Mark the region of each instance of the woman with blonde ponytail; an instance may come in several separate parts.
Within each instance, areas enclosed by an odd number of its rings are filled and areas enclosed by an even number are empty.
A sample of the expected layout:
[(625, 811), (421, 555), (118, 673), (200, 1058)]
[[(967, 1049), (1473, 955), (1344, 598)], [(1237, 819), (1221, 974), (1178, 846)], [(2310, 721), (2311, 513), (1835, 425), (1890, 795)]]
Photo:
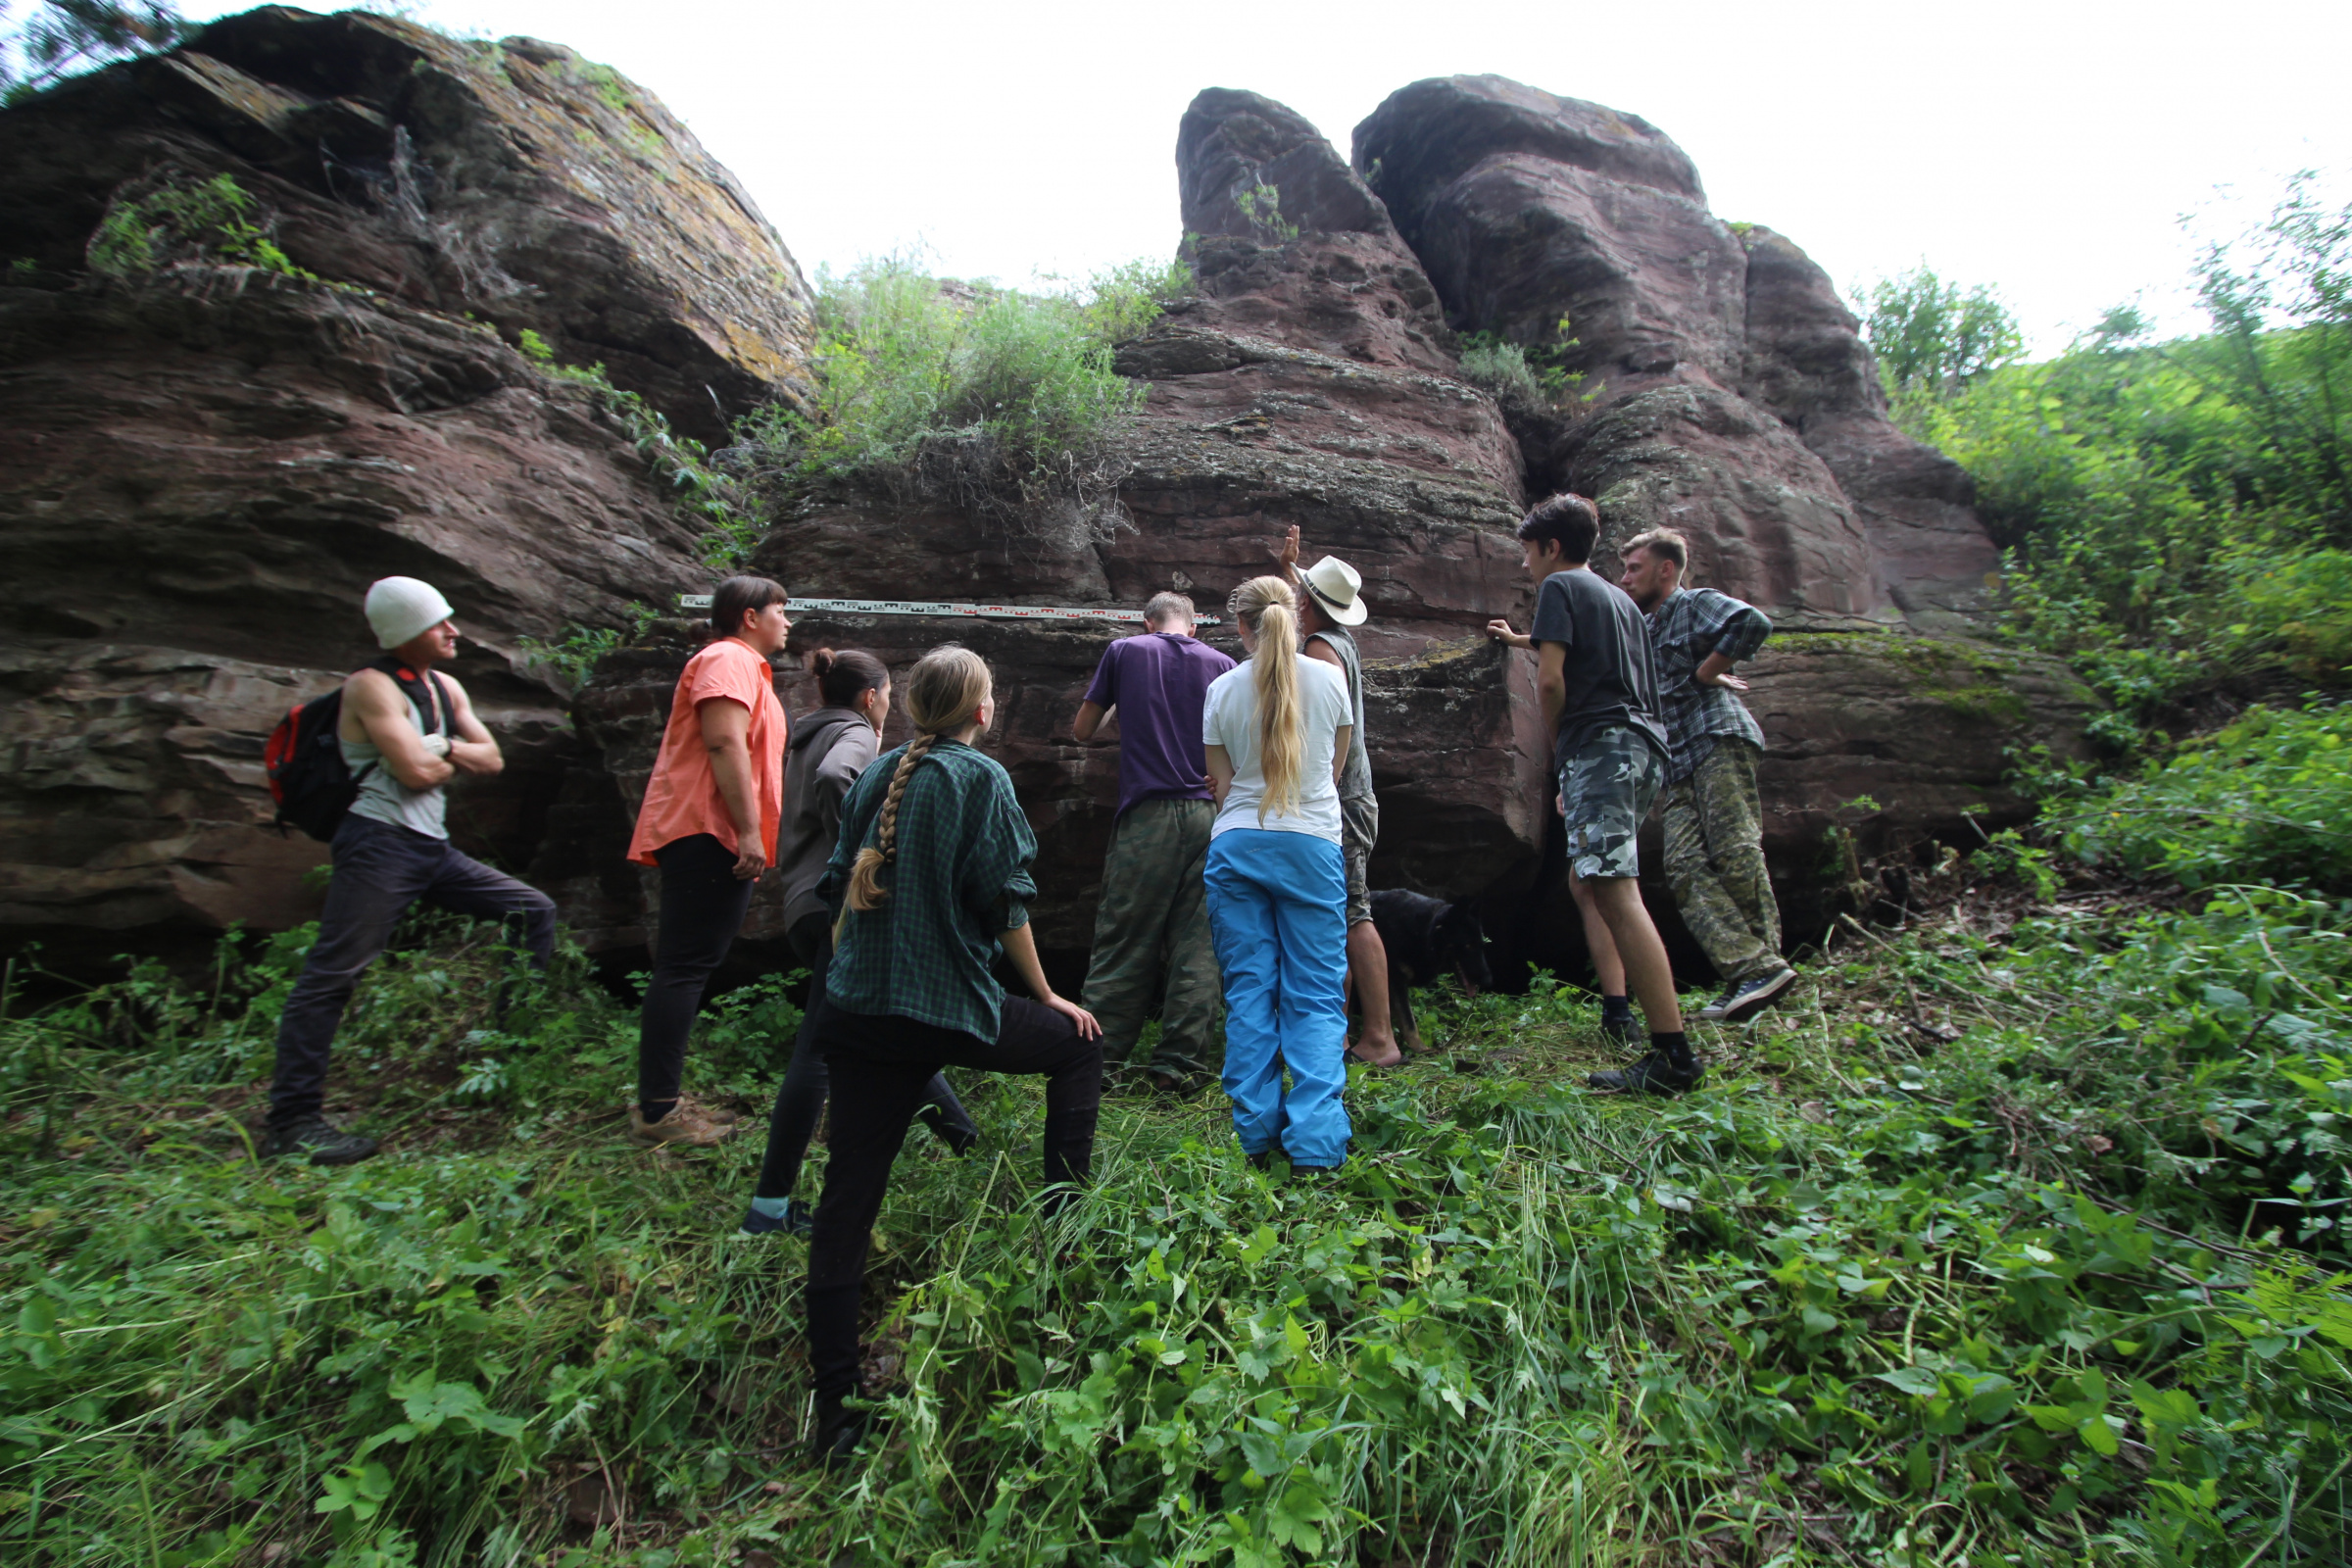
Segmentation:
[[(831, 1085), (830, 1158), (813, 1223), (806, 1294), (811, 1369), (816, 1393), (814, 1455), (829, 1466), (846, 1462), (862, 1433), (862, 1416), (843, 1404), (857, 1388), (858, 1309), (866, 1249), (900, 1145), (933, 1076), (945, 1065), (1048, 1077), (1043, 1161), (1049, 1210), (1060, 1207), (1089, 1173), (1102, 1081), (1101, 1030), (1091, 1012), (1055, 995), (1045, 977), (1027, 920), (1036, 842), (1004, 769), (973, 745), (993, 719), (993, 689), (985, 661), (951, 644), (928, 653), (905, 678), (904, 703), (917, 736), (869, 765), (842, 803), (840, 835), (817, 890), (839, 911), (835, 949), (811, 1021)], [(1000, 949), (1037, 1000), (1008, 997), (991, 972)]]
[(1338, 778), (1348, 756), (1351, 714), (1346, 682), (1335, 667), (1302, 656), (1293, 590), (1281, 577), (1263, 576), (1236, 588), (1228, 603), (1250, 660), (1210, 685), (1202, 711), (1206, 767), (1218, 804), (1205, 871), (1208, 907), (1227, 1009), (1224, 1079), (1244, 1153), (1262, 1166), (1278, 1145), (1296, 1169), (1333, 1169), (1346, 1157), (1350, 1127), (1342, 1101), (1345, 1080), (1346, 879)]

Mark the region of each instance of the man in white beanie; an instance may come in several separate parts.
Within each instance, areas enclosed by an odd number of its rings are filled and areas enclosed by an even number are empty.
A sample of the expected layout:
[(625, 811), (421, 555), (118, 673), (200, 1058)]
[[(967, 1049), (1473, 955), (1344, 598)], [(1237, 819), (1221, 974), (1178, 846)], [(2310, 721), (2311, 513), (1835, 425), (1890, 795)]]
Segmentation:
[(1301, 570), (1299, 528), (1293, 524), (1274, 557), (1298, 593), (1302, 655), (1338, 666), (1346, 680), (1351, 714), (1351, 739), (1340, 785), (1344, 858), (1347, 876), (1346, 919), (1348, 980), (1363, 1023), (1348, 1053), (1350, 1058), (1378, 1068), (1396, 1065), (1403, 1057), (1393, 1031), (1387, 955), (1369, 906), (1368, 858), (1378, 836), (1379, 808), (1369, 766), (1360, 655), (1350, 629), (1369, 618), (1358, 571), (1329, 555)]
[(431, 667), (454, 659), (459, 638), (449, 604), (434, 587), (416, 579), (395, 576), (374, 583), (366, 597), (366, 614), (387, 657), (348, 677), (343, 688), (337, 742), (360, 790), (332, 840), (333, 872), (318, 937), (280, 1019), (267, 1144), (271, 1155), (305, 1155), (316, 1165), (351, 1164), (376, 1152), (376, 1141), (339, 1128), (321, 1113), (331, 1041), (360, 973), (384, 950), (400, 917), (419, 900), (464, 915), (517, 920), (533, 966), (543, 970), (552, 955), (556, 906), (544, 893), (466, 857), (448, 843), (444, 786), (460, 772), (494, 776), (504, 765), (499, 747), (472, 710), (462, 685)]

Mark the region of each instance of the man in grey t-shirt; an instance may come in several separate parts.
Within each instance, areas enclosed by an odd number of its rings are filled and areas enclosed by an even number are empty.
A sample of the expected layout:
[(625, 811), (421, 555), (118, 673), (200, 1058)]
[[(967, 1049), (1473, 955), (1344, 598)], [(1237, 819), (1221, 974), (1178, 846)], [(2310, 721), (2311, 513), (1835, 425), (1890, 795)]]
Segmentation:
[(1703, 1073), (1684, 1031), (1670, 962), (1639, 891), (1638, 832), (1664, 780), (1668, 752), (1648, 633), (1642, 614), (1629, 597), (1592, 572), (1587, 564), (1598, 534), (1598, 513), (1585, 497), (1561, 493), (1533, 508), (1518, 529), (1528, 571), (1540, 586), (1533, 628), (1523, 637), (1499, 619), (1488, 628), (1497, 639), (1539, 654), (1539, 700), (1555, 736), (1554, 765), (1566, 823), (1570, 876), (1597, 920), (1587, 918), (1589, 941), (1606, 990), (1612, 965), (1619, 962), (1647, 1022), (1651, 1051), (1629, 1068), (1590, 1075), (1594, 1088), (1672, 1094), (1697, 1087)]

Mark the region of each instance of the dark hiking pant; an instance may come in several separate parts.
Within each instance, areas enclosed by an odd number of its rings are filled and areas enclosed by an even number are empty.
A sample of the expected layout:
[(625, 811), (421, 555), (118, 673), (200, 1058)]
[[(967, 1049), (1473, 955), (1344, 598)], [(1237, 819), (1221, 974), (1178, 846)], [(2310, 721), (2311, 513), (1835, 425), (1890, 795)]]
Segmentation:
[(737, 856), (712, 835), (695, 833), (653, 851), (662, 874), (654, 973), (641, 1003), (638, 1096), (641, 1106), (658, 1106), (678, 1099), (688, 1037), (710, 976), (725, 959), (744, 923), (757, 883), (734, 876)]
[[(830, 915), (814, 912), (794, 923), (787, 935), (796, 955), (811, 973), (807, 1005), (769, 1121), (769, 1134), (756, 1196), (770, 1199), (790, 1197), (829, 1094), (829, 1078), (823, 1057), (817, 1047), (815, 1021), (833, 950)], [(937, 1116), (933, 1124), (971, 1130), (971, 1119), (943, 1074), (935, 1074), (924, 1087), (923, 1100)]]
[(332, 1040), (360, 974), (385, 950), (402, 915), (418, 901), (465, 916), (511, 919), (522, 927), (522, 944), (534, 968), (544, 972), (552, 955), (556, 924), (555, 904), (546, 894), (457, 851), (447, 841), (354, 813), (345, 817), (331, 845), (333, 870), (318, 936), (281, 1016), (270, 1108), (270, 1124), (282, 1128), (320, 1111)]
[(867, 1246), (909, 1117), (922, 1102), (926, 1084), (942, 1065), (1048, 1077), (1043, 1177), (1062, 1198), (1088, 1178), (1102, 1091), (1102, 1042), (1082, 1038), (1070, 1017), (1027, 999), (1007, 997), (995, 1041), (892, 1015), (857, 1015), (820, 1001), (816, 1028), (833, 1088), (830, 1156), (810, 1243), (806, 1295), (811, 1374), (820, 1404), (857, 1391), (858, 1322)]
[(1181, 1060), (1210, 1061), (1218, 1018), (1220, 981), (1207, 913), (1204, 867), (1216, 807), (1206, 800), (1146, 800), (1119, 815), (1106, 853), (1090, 967), (1083, 990), (1084, 1004), (1099, 1017), (1105, 1060), (1127, 1060), (1157, 998), (1163, 1026), (1153, 1062), (1179, 1071)]

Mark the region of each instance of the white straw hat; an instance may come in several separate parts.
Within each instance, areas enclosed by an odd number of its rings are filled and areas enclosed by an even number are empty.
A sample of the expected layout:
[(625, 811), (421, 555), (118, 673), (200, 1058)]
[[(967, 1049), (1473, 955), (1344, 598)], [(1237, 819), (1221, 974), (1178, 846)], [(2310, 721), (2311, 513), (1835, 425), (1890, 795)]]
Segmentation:
[(1305, 586), (1332, 620), (1343, 626), (1358, 625), (1368, 618), (1369, 608), (1360, 596), (1361, 576), (1356, 570), (1336, 557), (1326, 556), (1304, 571), (1302, 578)]

